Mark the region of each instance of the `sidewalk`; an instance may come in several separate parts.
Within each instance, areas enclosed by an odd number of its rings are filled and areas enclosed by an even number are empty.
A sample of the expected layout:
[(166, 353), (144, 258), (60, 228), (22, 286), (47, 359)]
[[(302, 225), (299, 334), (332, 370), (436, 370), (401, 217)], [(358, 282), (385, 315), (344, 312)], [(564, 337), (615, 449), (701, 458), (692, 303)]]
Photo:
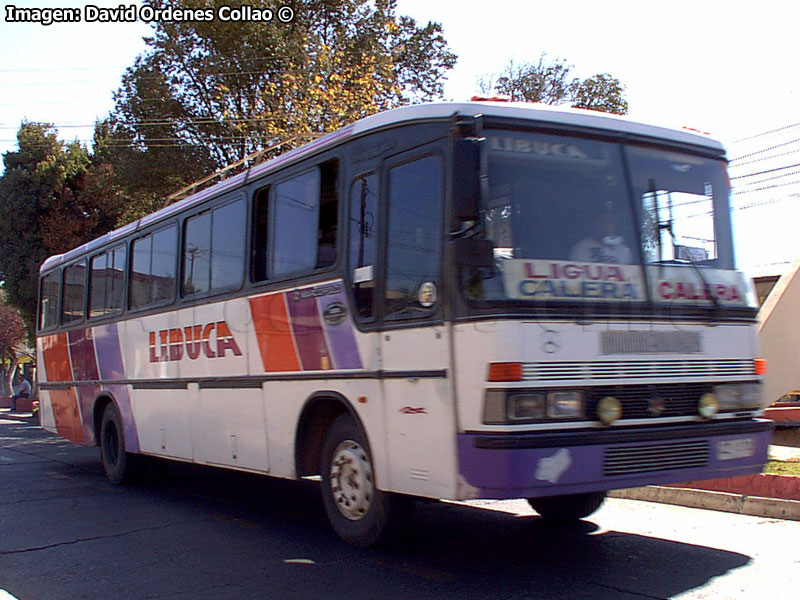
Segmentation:
[[(668, 486), (651, 486), (612, 491), (609, 496), (613, 497), (658, 502), (770, 518), (800, 520), (800, 477), (765, 474), (687, 483)], [(800, 447), (777, 445), (770, 445), (769, 459), (787, 462), (800, 462)]]

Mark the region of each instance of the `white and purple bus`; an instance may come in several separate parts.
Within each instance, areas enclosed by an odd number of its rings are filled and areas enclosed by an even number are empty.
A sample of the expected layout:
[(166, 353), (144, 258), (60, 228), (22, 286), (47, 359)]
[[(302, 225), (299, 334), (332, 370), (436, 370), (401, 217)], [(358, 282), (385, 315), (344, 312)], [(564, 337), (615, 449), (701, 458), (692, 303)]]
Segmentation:
[(735, 269), (724, 148), (697, 133), (644, 125), (606, 114), (509, 103), (477, 102), (410, 106), (375, 115), (210, 187), (70, 252), (49, 258), (41, 268), (38, 343), (42, 427), (78, 443), (99, 446), (105, 472), (113, 483), (131, 481), (155, 457), (289, 478), (320, 478), (324, 506), (336, 533), (354, 545), (374, 545), (394, 528), (412, 498), (463, 500), (525, 498), (546, 519), (582, 519), (600, 506), (608, 489), (757, 473), (766, 461), (771, 426), (759, 417), (763, 362), (756, 357), (756, 303), (748, 280)]

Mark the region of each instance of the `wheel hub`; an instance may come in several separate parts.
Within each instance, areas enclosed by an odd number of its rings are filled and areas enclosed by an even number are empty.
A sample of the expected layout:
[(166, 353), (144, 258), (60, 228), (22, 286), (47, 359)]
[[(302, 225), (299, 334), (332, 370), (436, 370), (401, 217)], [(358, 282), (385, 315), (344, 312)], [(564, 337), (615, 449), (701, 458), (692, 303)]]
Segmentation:
[(357, 443), (350, 439), (339, 444), (334, 453), (332, 461), (330, 482), (332, 494), (338, 509), (345, 517), (351, 520), (358, 520), (364, 517), (368, 511), (373, 497), (374, 489), (372, 466), (369, 457), (364, 449)]

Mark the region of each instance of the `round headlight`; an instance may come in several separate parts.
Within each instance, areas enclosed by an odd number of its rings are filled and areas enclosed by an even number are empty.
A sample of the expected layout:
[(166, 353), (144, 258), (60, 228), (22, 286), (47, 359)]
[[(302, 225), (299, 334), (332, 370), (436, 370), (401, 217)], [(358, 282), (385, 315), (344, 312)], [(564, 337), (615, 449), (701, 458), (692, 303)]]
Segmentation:
[(609, 425), (621, 418), (622, 414), (622, 406), (620, 401), (616, 398), (612, 396), (606, 396), (599, 401), (597, 408), (597, 415), (600, 421), (606, 425)]
[(714, 394), (710, 393), (705, 393), (700, 399), (698, 403), (698, 412), (703, 417), (709, 419), (713, 418), (717, 413), (719, 409), (719, 404)]

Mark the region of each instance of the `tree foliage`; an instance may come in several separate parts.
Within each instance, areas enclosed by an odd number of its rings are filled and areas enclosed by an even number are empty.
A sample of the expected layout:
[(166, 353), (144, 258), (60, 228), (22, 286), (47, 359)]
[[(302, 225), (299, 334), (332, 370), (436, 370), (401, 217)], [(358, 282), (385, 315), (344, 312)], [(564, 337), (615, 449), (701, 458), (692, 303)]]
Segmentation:
[(39, 266), (48, 255), (64, 252), (108, 231), (115, 226), (124, 207), (125, 197), (116, 188), (108, 165), (93, 165), (88, 151), (78, 142), (66, 143), (59, 141), (52, 125), (37, 123), (22, 123), (17, 135), (18, 150), (4, 154), (5, 171), (0, 179), (0, 209), (4, 217), (0, 220), (0, 277), (3, 281), (9, 304), (17, 307), (28, 325), (33, 326), (36, 310), (37, 284)]
[(547, 55), (543, 53), (540, 57), (538, 63), (527, 63), (516, 64), (511, 60), (501, 74), (484, 76), (479, 83), (483, 93), (496, 93), (508, 96), (514, 101), (537, 102), (556, 105), (561, 104), (568, 104), (574, 107), (625, 115), (628, 110), (628, 103), (624, 96), (625, 89), (619, 80), (607, 73), (594, 75), (583, 80), (571, 76), (572, 67), (563, 59), (548, 60)]
[[(331, 132), (347, 123), (391, 107), (442, 95), (444, 75), (457, 58), (448, 51), (440, 25), (432, 22), (421, 28), (412, 18), (395, 16), (395, 0), (306, 0), (287, 3), (295, 13), (293, 22), (155, 21), (152, 36), (146, 40), (149, 48), (124, 75), (111, 120), (111, 142), (141, 160), (131, 162), (131, 169), (150, 179), (150, 169), (168, 165), (168, 175), (155, 179), (172, 184), (179, 180), (189, 182), (210, 171), (235, 162), (295, 135)], [(273, 2), (262, 0), (154, 0), (155, 8), (242, 6), (274, 8)]]

